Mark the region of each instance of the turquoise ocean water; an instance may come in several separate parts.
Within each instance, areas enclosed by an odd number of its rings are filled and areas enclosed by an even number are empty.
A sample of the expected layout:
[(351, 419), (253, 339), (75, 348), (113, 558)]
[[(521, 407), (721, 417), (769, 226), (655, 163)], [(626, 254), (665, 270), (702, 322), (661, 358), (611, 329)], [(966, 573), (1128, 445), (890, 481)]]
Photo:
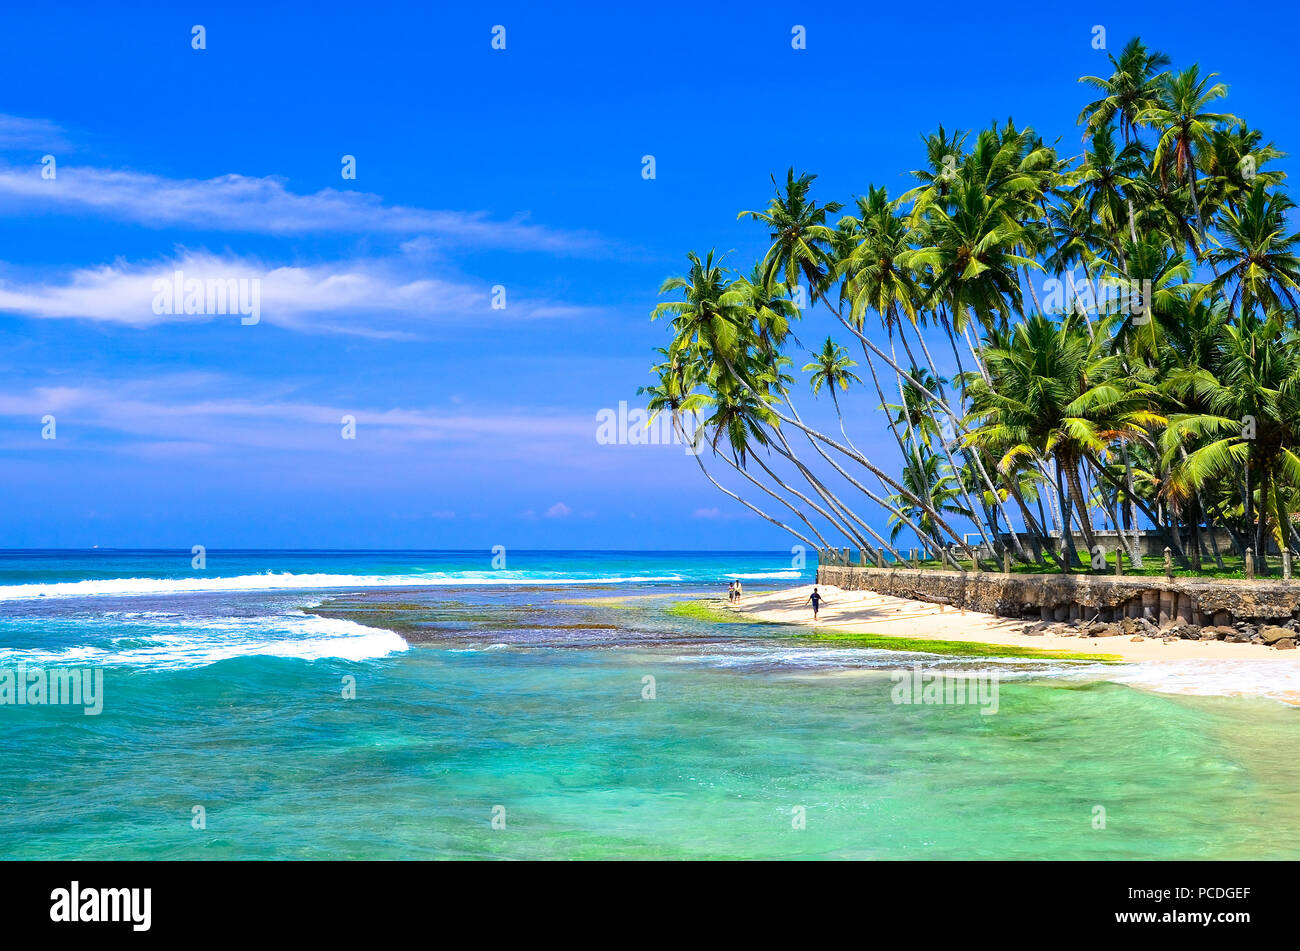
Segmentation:
[[(0, 668), (65, 666), (103, 669), (104, 712), (88, 717), (78, 707), (0, 705), (0, 857), (18, 858), (1300, 858), (1300, 710), (1278, 700), (1296, 687), (1268, 665), (1170, 665), (1159, 670), (1074, 662), (954, 657), (828, 646), (785, 626), (705, 621), (672, 613), (675, 602), (718, 593), (736, 576), (752, 591), (812, 580), (784, 554), (508, 552), (506, 569), (493, 569), (491, 552), (208, 552), (206, 570), (193, 570), (190, 552), (0, 552)], [(1000, 674), (998, 713), (984, 716), (975, 705), (897, 705), (889, 672), (918, 663), (930, 670)]]

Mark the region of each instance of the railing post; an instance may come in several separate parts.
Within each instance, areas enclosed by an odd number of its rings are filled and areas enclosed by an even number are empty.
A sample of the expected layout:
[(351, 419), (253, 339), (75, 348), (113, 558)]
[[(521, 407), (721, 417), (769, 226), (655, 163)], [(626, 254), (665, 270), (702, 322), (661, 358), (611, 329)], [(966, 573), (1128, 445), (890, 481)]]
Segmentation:
[(1245, 552), (1245, 578), (1248, 580), (1253, 580), (1255, 576), (1255, 565), (1253, 548), (1248, 547)]

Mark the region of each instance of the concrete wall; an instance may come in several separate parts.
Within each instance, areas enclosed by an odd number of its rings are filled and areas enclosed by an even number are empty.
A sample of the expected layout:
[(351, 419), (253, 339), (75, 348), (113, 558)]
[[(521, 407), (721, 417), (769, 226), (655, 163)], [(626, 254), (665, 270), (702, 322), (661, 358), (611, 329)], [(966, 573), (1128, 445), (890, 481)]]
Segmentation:
[(975, 611), (1011, 617), (1037, 617), (1045, 620), (1064, 621), (1082, 618), (1111, 622), (1127, 617), (1144, 617), (1162, 625), (1178, 622), (1200, 625), (1227, 625), (1239, 620), (1281, 622), (1300, 615), (1300, 582), (1227, 580), (1167, 580), (1160, 578), (1049, 574), (1010, 574), (929, 569), (852, 567), (821, 565), (817, 573), (818, 583), (850, 590), (863, 590), (915, 600), (936, 600)]

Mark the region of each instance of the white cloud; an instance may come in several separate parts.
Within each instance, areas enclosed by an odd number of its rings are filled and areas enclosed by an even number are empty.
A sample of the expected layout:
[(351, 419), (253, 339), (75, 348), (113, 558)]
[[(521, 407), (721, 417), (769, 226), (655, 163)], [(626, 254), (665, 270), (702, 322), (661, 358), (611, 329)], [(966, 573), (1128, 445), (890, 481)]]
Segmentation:
[(561, 502), (557, 502), (546, 511), (545, 516), (552, 519), (567, 517), (573, 513), (570, 507)]
[(155, 312), (156, 281), (175, 283), (176, 272), (182, 272), (184, 282), (257, 281), (260, 321), (297, 330), (384, 337), (409, 337), (430, 321), (563, 319), (595, 314), (592, 309), (543, 300), (510, 298), (505, 310), (491, 310), (490, 288), (425, 276), (409, 263), (361, 260), (304, 266), (274, 266), (252, 259), (187, 251), (172, 260), (148, 264), (117, 261), (110, 265), (80, 269), (55, 282), (0, 280), (0, 311), (33, 318), (76, 318), (142, 327), (169, 322), (240, 319), (234, 306), (227, 307), (227, 316)]
[[(560, 253), (604, 253), (608, 243), (591, 233), (555, 230), (529, 222), (524, 215), (497, 221), (484, 212), (446, 211), (386, 204), (378, 194), (326, 188), (311, 194), (290, 192), (282, 178), (229, 174), (209, 179), (175, 179), (135, 171), (60, 164), (56, 180), (42, 179), (40, 166), (0, 166), (0, 210), (52, 209), (78, 213), (89, 212), (154, 228), (177, 227), (206, 231), (228, 231), (280, 235), (326, 233), (424, 235), (452, 244)], [(38, 127), (13, 126), (8, 133), (15, 139), (38, 137)], [(0, 145), (6, 128), (0, 121)]]

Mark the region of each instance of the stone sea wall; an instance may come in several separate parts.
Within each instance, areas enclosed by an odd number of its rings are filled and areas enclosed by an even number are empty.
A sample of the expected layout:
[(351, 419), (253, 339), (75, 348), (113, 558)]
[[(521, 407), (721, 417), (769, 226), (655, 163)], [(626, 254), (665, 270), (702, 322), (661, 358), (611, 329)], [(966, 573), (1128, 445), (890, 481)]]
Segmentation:
[(947, 570), (820, 565), (817, 574), (818, 583), (850, 590), (866, 590), (896, 597), (935, 602), (1006, 617), (1036, 618), (1050, 622), (1112, 623), (1132, 619), (1143, 620), (1143, 628), (1218, 628), (1224, 640), (1231, 636), (1228, 631), (1249, 631), (1252, 638), (1265, 626), (1278, 627), (1289, 624), (1288, 634), (1300, 626), (1300, 582), (1256, 580), (1204, 580), (1050, 574), (1008, 574)]

